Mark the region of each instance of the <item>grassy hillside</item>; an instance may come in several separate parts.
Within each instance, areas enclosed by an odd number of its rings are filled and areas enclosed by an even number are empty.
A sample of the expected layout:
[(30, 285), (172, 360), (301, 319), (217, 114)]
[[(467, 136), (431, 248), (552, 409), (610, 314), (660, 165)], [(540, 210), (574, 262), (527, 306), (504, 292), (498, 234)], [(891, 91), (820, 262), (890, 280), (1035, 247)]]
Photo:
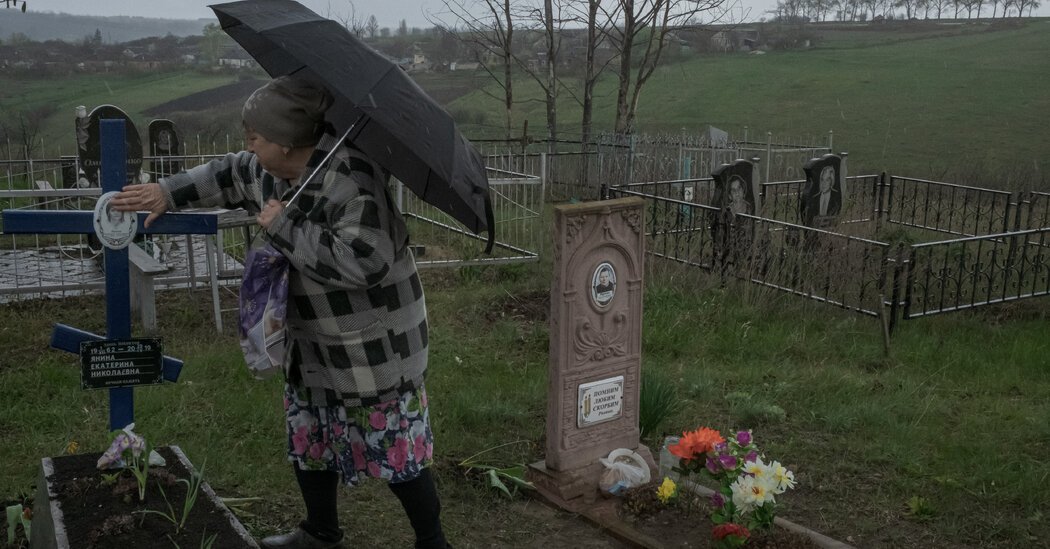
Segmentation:
[(113, 73), (77, 75), (56, 80), (23, 79), (5, 75), (0, 76), (0, 88), (6, 91), (0, 98), (0, 112), (28, 110), (47, 105), (55, 110), (43, 125), (39, 137), (44, 138), (47, 155), (72, 154), (74, 150), (73, 122), (77, 105), (85, 105), (90, 109), (98, 105), (113, 104), (127, 112), (137, 126), (141, 136), (146, 140), (146, 129), (151, 118), (141, 113), (151, 107), (194, 93), (237, 81), (237, 75), (225, 73), (204, 73), (188, 70), (159, 73), (123, 74)]
[[(740, 135), (747, 125), (752, 136), (766, 132), (824, 140), (829, 129), (834, 131), (836, 150), (850, 150), (852, 159), (868, 167), (925, 175), (961, 167), (1034, 171), (1043, 168), (1050, 141), (1043, 114), (1050, 111), (1050, 21), (1036, 21), (1020, 29), (865, 45), (871, 40), (844, 41), (841, 36), (832, 42), (833, 47), (758, 55), (707, 55), (659, 69), (644, 90), (638, 111), (640, 130), (648, 132), (679, 132), (711, 124)], [(545, 117), (539, 88), (522, 77), (516, 82), (517, 124), (527, 119), (534, 132), (541, 132)], [(453, 108), (482, 111), (489, 127), (467, 126), (471, 131), (491, 130), (500, 122), (500, 103), (480, 91), (453, 102)], [(597, 124), (608, 129), (613, 124), (615, 109), (615, 76), (609, 73), (598, 90)], [(566, 93), (559, 114), (563, 131), (578, 135), (579, 108)]]
[[(824, 38), (818, 47), (803, 51), (698, 56), (660, 68), (644, 90), (638, 111), (639, 131), (685, 133), (710, 124), (742, 137), (746, 125), (751, 140), (763, 140), (768, 130), (779, 141), (826, 143), (829, 130), (834, 132), (834, 149), (849, 151), (855, 168), (1013, 187), (1043, 183), (1050, 138), (1042, 115), (1050, 109), (1050, 20), (1033, 20), (1023, 28), (963, 32), (956, 29), (917, 32), (828, 29), (815, 31)], [(56, 109), (42, 130), (49, 155), (72, 152), (72, 115), (75, 105), (115, 104), (129, 112), (143, 133), (150, 117), (142, 114), (145, 110), (180, 97), (236, 81), (236, 75), (181, 71), (133, 75), (107, 74), (74, 76), (56, 81), (29, 80), (0, 75), (0, 109), (24, 109), (46, 104)], [(502, 136), (501, 92), (484, 75), (422, 75), (418, 81), (454, 114), (469, 137)], [(545, 117), (541, 89), (524, 74), (516, 80), (515, 136), (527, 119), (532, 136), (544, 134)], [(599, 128), (610, 129), (614, 120), (616, 81), (611, 71), (598, 86), (595, 120)], [(571, 94), (564, 92), (559, 111), (560, 129), (568, 137), (579, 134), (580, 107)], [(572, 76), (563, 76), (563, 84), (572, 90), (580, 83)]]

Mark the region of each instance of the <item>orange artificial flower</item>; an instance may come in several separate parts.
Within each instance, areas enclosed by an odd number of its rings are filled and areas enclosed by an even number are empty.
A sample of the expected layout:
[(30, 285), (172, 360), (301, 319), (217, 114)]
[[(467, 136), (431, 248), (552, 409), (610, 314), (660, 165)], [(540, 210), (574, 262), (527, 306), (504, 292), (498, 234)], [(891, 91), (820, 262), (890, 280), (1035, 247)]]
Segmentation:
[(697, 430), (692, 432), (685, 432), (677, 444), (669, 446), (668, 450), (677, 457), (689, 460), (696, 459), (713, 450), (716, 444), (724, 443), (726, 441), (717, 430), (702, 427)]

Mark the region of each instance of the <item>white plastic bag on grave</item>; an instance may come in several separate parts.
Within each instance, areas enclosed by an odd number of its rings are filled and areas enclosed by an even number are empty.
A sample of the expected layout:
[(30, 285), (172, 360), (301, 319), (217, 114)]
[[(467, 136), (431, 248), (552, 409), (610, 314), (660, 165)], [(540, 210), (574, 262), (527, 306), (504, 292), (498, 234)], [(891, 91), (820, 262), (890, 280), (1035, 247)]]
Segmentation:
[(650, 482), (651, 474), (648, 465), (640, 455), (629, 449), (622, 448), (613, 450), (607, 458), (598, 458), (605, 468), (598, 483), (602, 493), (620, 496), (626, 490), (644, 485)]

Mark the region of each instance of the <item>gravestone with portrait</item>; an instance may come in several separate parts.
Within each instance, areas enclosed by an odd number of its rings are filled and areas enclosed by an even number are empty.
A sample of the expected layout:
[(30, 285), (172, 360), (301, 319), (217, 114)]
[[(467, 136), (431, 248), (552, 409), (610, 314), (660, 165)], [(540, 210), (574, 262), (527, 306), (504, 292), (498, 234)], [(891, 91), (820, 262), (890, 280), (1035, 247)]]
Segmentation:
[(152, 158), (151, 168), (152, 180), (156, 181), (181, 171), (183, 167), (182, 162), (179, 158), (182, 154), (181, 142), (174, 123), (170, 120), (164, 119), (158, 119), (150, 122), (148, 129), (149, 139), (149, 153)]
[(101, 120), (123, 120), (126, 131), (125, 137), (126, 161), (126, 184), (132, 184), (139, 180), (143, 159), (143, 154), (140, 136), (132, 120), (124, 111), (114, 105), (100, 105), (87, 114), (85, 108), (79, 106), (76, 121), (77, 153), (81, 170), (88, 186), (95, 187), (100, 186), (101, 144)]
[(551, 289), (550, 346), (545, 460), (529, 465), (528, 476), (543, 496), (560, 507), (587, 515), (587, 508), (598, 500), (600, 477), (604, 466), (598, 461), (620, 447), (634, 451), (646, 461), (652, 472), (656, 470), (650, 451), (640, 443), (639, 411), (644, 250), (644, 200), (631, 198), (559, 206), (555, 208), (554, 267)]
[(730, 164), (723, 164), (711, 174), (714, 181), (713, 205), (719, 208), (718, 212), (712, 212), (711, 227), (712, 239), (720, 260), (724, 263), (737, 263), (742, 254), (746, 254), (753, 241), (754, 223), (748, 218), (741, 216), (757, 216), (761, 208), (761, 195), (758, 182), (755, 177), (755, 164), (751, 161), (739, 159)]
[(818, 158), (814, 158), (805, 163), (803, 167), (806, 179), (799, 202), (799, 217), (802, 225), (822, 229), (829, 229), (837, 224), (847, 197), (845, 170), (845, 155), (826, 154)]

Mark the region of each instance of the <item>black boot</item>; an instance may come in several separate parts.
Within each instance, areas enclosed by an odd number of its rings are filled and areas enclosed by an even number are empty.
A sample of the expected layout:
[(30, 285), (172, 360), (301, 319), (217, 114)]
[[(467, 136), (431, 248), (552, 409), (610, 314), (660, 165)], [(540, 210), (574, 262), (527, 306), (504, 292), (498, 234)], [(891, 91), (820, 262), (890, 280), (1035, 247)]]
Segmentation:
[(343, 533), (338, 524), (337, 497), (339, 478), (338, 473), (331, 471), (304, 471), (295, 463), (294, 470), (307, 511), (307, 517), (294, 532), (262, 539), (262, 547), (269, 549), (331, 549), (342, 547), (340, 543), (343, 537)]
[(315, 537), (305, 531), (301, 527), (289, 533), (267, 537), (260, 541), (260, 546), (264, 549), (342, 549), (342, 545), (339, 540), (334, 541), (326, 541)]
[(405, 482), (388, 484), (403, 506), (412, 526), (416, 536), (415, 549), (445, 549), (449, 547), (442, 530), (440, 519), (440, 503), (432, 476), (429, 469), (424, 468), (418, 478)]

